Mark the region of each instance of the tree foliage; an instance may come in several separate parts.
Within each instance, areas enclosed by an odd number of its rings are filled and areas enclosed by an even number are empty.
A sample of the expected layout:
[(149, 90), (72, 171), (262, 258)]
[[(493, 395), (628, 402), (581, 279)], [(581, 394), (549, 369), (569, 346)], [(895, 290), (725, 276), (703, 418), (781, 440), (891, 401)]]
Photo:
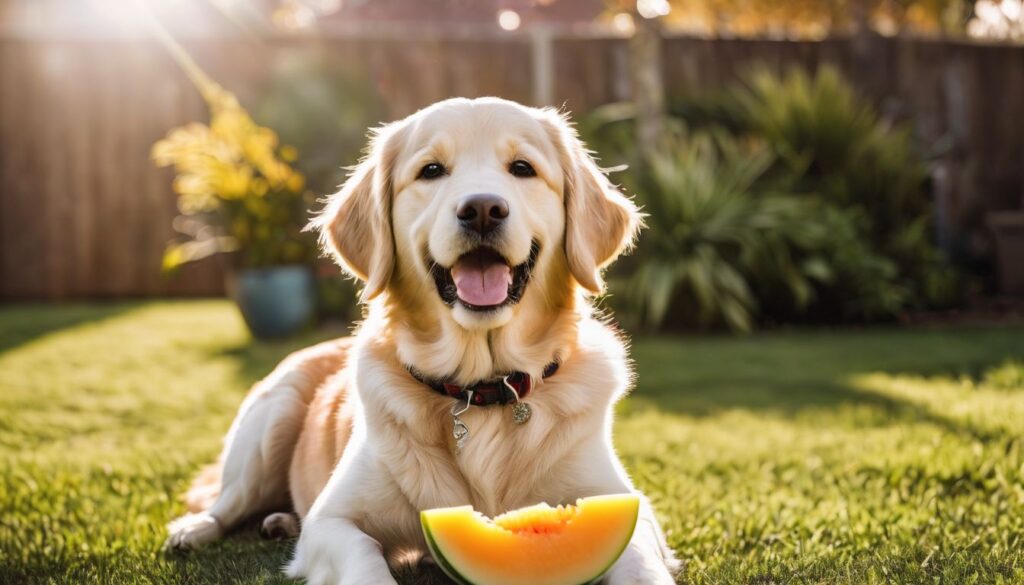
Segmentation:
[[(756, 36), (818, 38), (837, 33), (846, 33), (859, 29), (863, 23), (879, 32), (890, 34), (912, 31), (930, 33), (962, 33), (971, 17), (974, 4), (972, 0), (851, 0), (847, 1), (825, 0), (668, 0), (671, 10), (664, 19), (667, 25), (694, 33), (721, 36)], [(631, 11), (635, 2), (628, 0), (607, 0), (611, 12)]]

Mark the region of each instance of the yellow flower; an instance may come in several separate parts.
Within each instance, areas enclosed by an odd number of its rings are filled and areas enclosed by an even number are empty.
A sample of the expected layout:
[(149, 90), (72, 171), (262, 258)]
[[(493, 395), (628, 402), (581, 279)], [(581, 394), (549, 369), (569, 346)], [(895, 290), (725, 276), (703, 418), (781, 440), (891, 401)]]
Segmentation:
[(292, 163), (296, 161), (298, 157), (298, 152), (296, 148), (290, 145), (285, 145), (280, 148), (279, 155), (283, 160), (289, 163)]
[(233, 95), (208, 78), (170, 37), (164, 39), (173, 54), (199, 89), (208, 105), (210, 116), (209, 124), (190, 123), (170, 131), (151, 148), (151, 156), (156, 165), (173, 167), (176, 174), (173, 185), (180, 213), (205, 224), (209, 237), (201, 238), (189, 233), (190, 240), (170, 245), (165, 254), (165, 270), (216, 252), (238, 251), (246, 258), (241, 262), (263, 264), (314, 257), (316, 248), (312, 238), (300, 231), (305, 222), (305, 177), (291, 166), (299, 154), (292, 146), (280, 146), (277, 133), (256, 123)]

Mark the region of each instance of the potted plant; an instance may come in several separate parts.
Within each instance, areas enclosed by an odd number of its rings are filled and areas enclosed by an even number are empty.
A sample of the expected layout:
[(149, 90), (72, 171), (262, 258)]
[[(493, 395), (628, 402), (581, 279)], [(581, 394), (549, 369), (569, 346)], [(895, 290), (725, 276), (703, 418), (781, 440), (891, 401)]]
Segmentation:
[(152, 147), (152, 158), (158, 166), (173, 166), (177, 175), (173, 183), (180, 213), (173, 221), (177, 236), (166, 248), (163, 259), (164, 272), (172, 272), (184, 264), (223, 252), (231, 260), (226, 287), (256, 337), (274, 337), (292, 334), (310, 321), (316, 305), (316, 291), (312, 266), (318, 254), (314, 235), (303, 231), (312, 201), (302, 174), (290, 166), (297, 156), (294, 148), (279, 146), (276, 133), (255, 123), (236, 98), (204, 75), (189, 59), (185, 69), (202, 93), (210, 109), (210, 124), (192, 123), (171, 131)]

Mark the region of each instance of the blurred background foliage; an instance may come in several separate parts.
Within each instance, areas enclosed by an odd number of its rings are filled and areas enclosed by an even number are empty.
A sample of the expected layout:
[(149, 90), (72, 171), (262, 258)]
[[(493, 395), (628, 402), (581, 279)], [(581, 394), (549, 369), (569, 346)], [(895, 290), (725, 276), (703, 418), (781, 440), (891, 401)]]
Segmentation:
[(870, 103), (858, 95), (835, 69), (824, 67), (814, 75), (793, 69), (780, 76), (758, 68), (722, 93), (689, 97), (674, 105), (664, 143), (650, 163), (635, 156), (632, 106), (616, 103), (599, 109), (581, 123), (581, 130), (606, 167), (628, 165), (627, 171), (614, 175), (648, 212), (648, 228), (634, 257), (613, 270), (610, 303), (623, 321), (656, 329), (723, 326), (744, 333), (761, 324), (883, 320), (896, 318), (903, 310), (947, 308), (961, 301), (965, 279), (933, 244), (926, 165), (914, 151), (908, 127), (883, 121)]
[(253, 107), (253, 117), (276, 131), (284, 142), (295, 146), (301, 156), (294, 165), (307, 179), (309, 187), (314, 193), (325, 194), (335, 192), (346, 176), (345, 164), (353, 164), (359, 159), (366, 142), (367, 127), (383, 122), (388, 115), (383, 106), (385, 102), (377, 93), (375, 87), (362, 71), (348, 67), (326, 58), (322, 52), (297, 50), (274, 61), (270, 78)]
[(663, 17), (668, 24), (691, 33), (737, 36), (774, 36), (790, 38), (822, 38), (830, 34), (850, 32), (869, 28), (885, 34), (899, 34), (911, 31), (918, 33), (962, 34), (977, 27), (974, 2), (962, 0), (852, 0), (841, 2), (830, 0), (661, 0), (634, 2), (630, 0), (607, 0), (612, 12), (627, 10), (636, 3)]

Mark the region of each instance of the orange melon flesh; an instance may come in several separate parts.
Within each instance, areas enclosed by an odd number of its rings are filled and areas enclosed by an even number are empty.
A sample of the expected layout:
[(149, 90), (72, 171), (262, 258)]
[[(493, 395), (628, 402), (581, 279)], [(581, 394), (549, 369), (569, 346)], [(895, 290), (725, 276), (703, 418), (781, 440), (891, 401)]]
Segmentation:
[(436, 561), (448, 575), (463, 585), (583, 585), (599, 579), (621, 555), (631, 539), (638, 517), (639, 499), (636, 495), (622, 494), (579, 499), (575, 506), (560, 506), (556, 508), (541, 504), (506, 513), (491, 520), (467, 506), (421, 511), (421, 521), (426, 539)]

